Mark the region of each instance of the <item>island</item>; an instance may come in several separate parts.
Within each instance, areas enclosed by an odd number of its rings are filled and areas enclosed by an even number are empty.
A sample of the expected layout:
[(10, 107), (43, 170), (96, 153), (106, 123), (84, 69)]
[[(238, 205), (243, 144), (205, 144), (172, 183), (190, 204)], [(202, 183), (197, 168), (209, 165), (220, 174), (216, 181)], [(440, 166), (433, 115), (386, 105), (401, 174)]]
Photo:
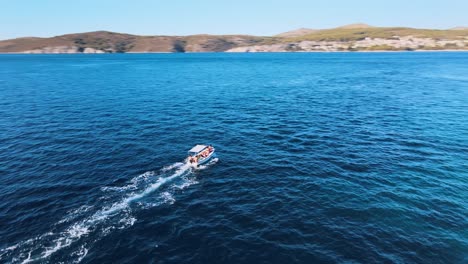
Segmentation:
[(303, 28), (271, 36), (231, 35), (209, 35), (205, 34), (185, 36), (142, 36), (104, 31), (70, 34), (47, 38), (27, 37), (0, 41), (0, 53), (95, 53), (172, 53), (195, 52), (339, 52), (372, 51), (463, 51), (468, 50), (468, 27), (458, 27), (446, 30), (434, 29), (419, 29), (404, 27), (375, 27), (364, 24), (353, 24), (330, 29), (311, 29)]

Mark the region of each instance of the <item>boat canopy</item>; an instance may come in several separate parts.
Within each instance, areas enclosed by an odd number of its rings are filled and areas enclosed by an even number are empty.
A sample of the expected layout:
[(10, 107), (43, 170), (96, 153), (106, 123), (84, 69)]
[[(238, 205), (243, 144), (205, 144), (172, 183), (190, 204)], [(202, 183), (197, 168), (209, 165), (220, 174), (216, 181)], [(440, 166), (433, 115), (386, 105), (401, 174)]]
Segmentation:
[(208, 146), (205, 145), (197, 145), (195, 146), (187, 152), (192, 153), (196, 154), (200, 152)]

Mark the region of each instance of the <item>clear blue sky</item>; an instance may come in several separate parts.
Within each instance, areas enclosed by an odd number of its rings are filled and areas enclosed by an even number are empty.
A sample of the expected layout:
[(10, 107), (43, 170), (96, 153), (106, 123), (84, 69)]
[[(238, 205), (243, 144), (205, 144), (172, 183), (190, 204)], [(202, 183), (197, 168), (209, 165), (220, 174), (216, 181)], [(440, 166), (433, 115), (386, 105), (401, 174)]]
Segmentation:
[(24, 36), (38, 36), (45, 37), (63, 34), (101, 30), (147, 35), (184, 35), (204, 33), (213, 34), (240, 34), (271, 35), (301, 27), (314, 28), (328, 28), (358, 22), (379, 26), (405, 26), (421, 28), (449, 28), (457, 26), (468, 26), (468, 0), (351, 0), (231, 0), (227, 1), (219, 0), (79, 0), (72, 1), (64, 0), (0, 0), (0, 39), (5, 39)]

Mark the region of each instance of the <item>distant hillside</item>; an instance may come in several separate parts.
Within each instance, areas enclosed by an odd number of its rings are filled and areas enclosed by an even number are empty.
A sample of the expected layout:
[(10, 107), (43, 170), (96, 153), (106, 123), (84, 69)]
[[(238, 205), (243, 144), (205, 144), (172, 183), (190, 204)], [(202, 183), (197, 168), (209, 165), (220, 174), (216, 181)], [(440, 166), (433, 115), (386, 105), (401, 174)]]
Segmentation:
[(175, 36), (141, 36), (102, 31), (70, 34), (48, 38), (22, 38), (0, 41), (0, 53), (73, 53), (84, 52), (88, 53), (103, 52), (111, 53), (136, 52), (218, 52), (227, 50), (233, 47), (268, 43), (269, 38), (243, 35), (219, 35), (221, 36), (209, 35)]
[(458, 30), (445, 30), (419, 29), (399, 27), (374, 27), (364, 24), (354, 24), (331, 29), (327, 29), (310, 31), (302, 30), (288, 32), (277, 35), (280, 38), (274, 39), (274, 43), (267, 45), (254, 45), (238, 47), (228, 50), (228, 52), (308, 52), (363, 51), (402, 51), (425, 50), (468, 50), (468, 30), (463, 30), (459, 27)]
[(310, 40), (321, 41), (353, 41), (368, 38), (379, 38), (390, 39), (396, 36), (402, 37), (407, 36), (412, 36), (420, 38), (447, 39), (453, 40), (454, 39), (460, 39), (468, 36), (468, 31), (466, 32), (459, 30), (443, 30), (421, 29), (398, 27), (390, 27), (386, 28), (382, 27), (371, 27), (367, 28), (340, 28), (321, 30), (303, 36), (284, 39), (284, 41)]
[(291, 37), (296, 37), (306, 35), (317, 32), (318, 30), (315, 29), (301, 28), (299, 29), (298, 29), (282, 33), (275, 35), (277, 37), (286, 37), (284, 38)]
[[(275, 37), (290, 38), (296, 37), (300, 37), (305, 35), (314, 34), (325, 30), (316, 29), (302, 28), (294, 30), (290, 31), (289, 31), (275, 35)], [(351, 24), (338, 27), (331, 30), (342, 29), (357, 29), (372, 28), (372, 26), (366, 24), (358, 23), (356, 24)]]
[(48, 38), (27, 37), (0, 41), (0, 53), (115, 53), (138, 52), (244, 52), (325, 51), (394, 50), (463, 50), (468, 49), (468, 32), (465, 28), (459, 27), (448, 30), (419, 29), (400, 27), (373, 27), (366, 24), (353, 24), (335, 28), (318, 30), (304, 28), (283, 33), (270, 37), (242, 35), (202, 35), (180, 36), (142, 36), (104, 31), (70, 34)]

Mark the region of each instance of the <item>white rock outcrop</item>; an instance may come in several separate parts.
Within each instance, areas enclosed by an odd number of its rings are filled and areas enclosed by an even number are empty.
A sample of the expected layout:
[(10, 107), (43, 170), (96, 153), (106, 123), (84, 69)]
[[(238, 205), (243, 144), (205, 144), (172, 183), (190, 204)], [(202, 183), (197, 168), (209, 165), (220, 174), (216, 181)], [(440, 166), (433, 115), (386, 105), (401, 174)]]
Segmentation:
[(24, 52), (21, 53), (36, 54), (66, 54), (85, 53), (104, 53), (104, 51), (95, 49), (93, 48), (88, 48), (80, 49), (79, 47), (73, 46), (49, 46), (51, 47), (46, 47), (38, 49), (24, 51)]
[(88, 48), (88, 47), (84, 49), (83, 52), (84, 53), (105, 53), (104, 51), (95, 49), (93, 48)]
[(280, 44), (268, 45), (261, 45), (238, 47), (227, 50), (226, 52), (290, 52), (297, 51), (295, 52), (332, 51), (363, 50), (415, 50), (434, 49), (438, 50), (451, 49), (468, 49), (468, 39), (448, 40), (438, 40), (430, 38), (421, 38), (410, 36), (401, 37), (395, 36), (389, 39), (377, 38), (366, 38), (362, 40), (354, 41), (304, 41)]

